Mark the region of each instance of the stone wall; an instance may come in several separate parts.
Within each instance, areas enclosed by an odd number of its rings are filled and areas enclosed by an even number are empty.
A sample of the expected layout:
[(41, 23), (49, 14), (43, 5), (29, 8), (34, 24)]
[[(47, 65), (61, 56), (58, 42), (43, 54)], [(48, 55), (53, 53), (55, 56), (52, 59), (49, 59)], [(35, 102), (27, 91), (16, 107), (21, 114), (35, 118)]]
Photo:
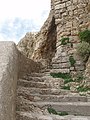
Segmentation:
[(16, 120), (15, 113), (16, 110), (15, 109), (16, 103), (15, 98), (16, 100), (16, 95), (17, 81), (18, 79), (27, 74), (30, 74), (32, 72), (39, 72), (39, 71), (42, 67), (43, 66), (39, 63), (34, 62), (34, 61), (27, 58), (22, 54), (19, 52), (16, 46), (13, 42), (0, 42), (0, 120)]
[[(84, 82), (87, 86), (89, 86), (90, 89), (90, 56), (86, 65), (86, 70), (85, 70), (85, 74), (84, 75), (86, 79), (84, 80)], [(87, 80), (86, 80), (87, 79)]]
[(79, 31), (87, 28), (90, 28), (90, 9), (89, 11), (90, 5), (90, 0), (54, 0), (54, 4), (55, 18), (55, 22), (57, 26), (57, 40), (58, 40), (62, 39), (60, 38), (64, 36), (69, 36), (73, 43), (74, 42), (78, 40), (78, 37), (77, 36)]
[[(40, 31), (35, 35), (34, 44), (35, 42), (33, 50), (32, 49), (30, 46), (26, 47), (27, 48), (23, 47), (23, 51), (25, 51), (24, 48), (32, 51), (32, 55), (30, 56), (27, 55), (28, 54), (24, 52), (27, 56), (35, 61), (39, 61), (43, 63), (45, 65), (50, 65), (50, 64), (52, 60), (52, 68), (54, 69), (58, 69), (62, 72), (70, 72), (74, 73), (76, 71), (82, 71), (85, 69), (85, 65), (81, 58), (77, 53), (76, 49), (78, 44), (79, 44), (79, 39), (78, 35), (79, 31), (85, 30), (86, 29), (90, 29), (90, 0), (51, 0), (51, 10), (49, 16), (42, 27)], [(66, 37), (70, 39), (69, 40), (71, 44), (63, 45), (61, 45), (61, 39)], [(76, 63), (74, 67), (71, 67), (70, 64), (69, 58), (71, 55), (75, 59)], [(29, 42), (31, 42), (31, 39), (29, 39)], [(22, 46), (18, 45), (19, 48)], [(24, 42), (26, 41), (24, 38)], [(72, 47), (71, 45), (72, 43)], [(23, 45), (23, 42), (22, 43)]]
[(19, 78), (21, 78), (25, 75), (27, 74), (31, 74), (33, 72), (37, 72), (37, 73), (43, 68), (42, 64), (38, 62), (34, 62), (34, 61), (28, 58), (20, 52), (18, 52), (19, 56), (19, 60), (18, 58), (19, 64)]
[(16, 92), (16, 88), (18, 76), (18, 52), (14, 43), (12, 42), (0, 42), (0, 120), (15, 120), (15, 104)]
[[(57, 39), (56, 48), (56, 52), (55, 56), (52, 61), (53, 63), (53, 68), (55, 68), (59, 67), (60, 71), (65, 72), (70, 72), (75, 73), (75, 71), (83, 71), (85, 69), (85, 65), (81, 58), (80, 57), (77, 53), (76, 49), (78, 44), (79, 44), (79, 40), (78, 33), (83, 30), (88, 29), (90, 29), (90, 9), (89, 11), (90, 5), (90, 0), (54, 0), (53, 2), (53, 6), (55, 21), (56, 27), (57, 25)], [(70, 45), (71, 44), (64, 45), (60, 45), (61, 43), (61, 39), (66, 37), (67, 38), (69, 38), (69, 40), (72, 44), (72, 48)], [(76, 61), (76, 63), (74, 67), (71, 67), (70, 64), (69, 57), (72, 56), (73, 56)], [(58, 62), (60, 64), (54, 64)]]

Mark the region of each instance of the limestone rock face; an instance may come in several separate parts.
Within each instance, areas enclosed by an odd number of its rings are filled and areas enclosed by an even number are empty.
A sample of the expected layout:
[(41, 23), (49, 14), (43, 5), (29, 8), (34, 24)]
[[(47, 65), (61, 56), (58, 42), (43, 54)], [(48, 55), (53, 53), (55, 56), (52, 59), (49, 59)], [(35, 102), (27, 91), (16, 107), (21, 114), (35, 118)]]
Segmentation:
[(43, 63), (44, 65), (49, 64), (52, 58), (53, 57), (54, 57), (56, 49), (56, 36), (57, 38), (56, 30), (55, 19), (51, 10), (49, 17), (48, 18), (42, 27), (40, 31), (41, 32), (36, 33), (38, 34), (27, 33), (23, 39), (21, 39), (21, 40), (18, 44), (18, 49), (25, 55), (29, 58), (35, 60), (33, 61), (38, 61)]
[(33, 33), (29, 32), (27, 33), (26, 33), (25, 37), (21, 39), (17, 46), (20, 51), (25, 55), (30, 58), (33, 52), (35, 44), (35, 34), (37, 33)]
[(56, 48), (56, 31), (55, 18), (51, 16), (53, 15), (50, 13), (51, 14), (47, 20), (44, 25), (41, 29), (41, 30), (36, 36), (36, 42), (35, 46), (36, 44), (32, 57), (30, 57), (34, 60), (40, 61), (45, 64), (49, 64), (54, 56)]

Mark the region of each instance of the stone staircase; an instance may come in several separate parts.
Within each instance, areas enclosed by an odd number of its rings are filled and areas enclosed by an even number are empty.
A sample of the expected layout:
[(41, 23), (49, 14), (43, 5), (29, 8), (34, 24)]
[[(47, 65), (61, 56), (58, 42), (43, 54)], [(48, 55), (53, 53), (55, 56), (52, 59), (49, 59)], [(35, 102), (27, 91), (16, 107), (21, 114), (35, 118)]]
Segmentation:
[[(29, 75), (27, 75), (18, 80), (17, 97), (17, 108), (16, 106), (17, 113), (16, 120), (90, 120), (90, 103), (87, 96), (81, 96), (77, 93), (73, 93), (69, 90), (67, 90), (61, 89), (61, 86), (59, 85), (62, 85), (63, 81), (62, 79), (53, 78), (50, 76), (50, 72), (51, 71), (47, 70), (40, 73), (32, 73)], [(53, 108), (57, 113), (59, 112), (68, 113), (68, 115), (62, 116), (54, 114), (50, 114), (49, 110), (48, 112), (48, 107), (51, 112)]]

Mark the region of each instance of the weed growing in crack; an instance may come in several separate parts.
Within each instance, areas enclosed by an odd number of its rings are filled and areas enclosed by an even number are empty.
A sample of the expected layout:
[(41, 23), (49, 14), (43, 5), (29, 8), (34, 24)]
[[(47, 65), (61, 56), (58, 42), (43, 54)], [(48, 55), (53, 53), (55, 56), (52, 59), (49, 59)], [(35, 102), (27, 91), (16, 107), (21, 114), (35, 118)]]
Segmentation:
[(65, 111), (57, 112), (54, 108), (50, 107), (47, 108), (47, 109), (50, 114), (56, 114), (54, 115), (64, 116), (69, 114)]

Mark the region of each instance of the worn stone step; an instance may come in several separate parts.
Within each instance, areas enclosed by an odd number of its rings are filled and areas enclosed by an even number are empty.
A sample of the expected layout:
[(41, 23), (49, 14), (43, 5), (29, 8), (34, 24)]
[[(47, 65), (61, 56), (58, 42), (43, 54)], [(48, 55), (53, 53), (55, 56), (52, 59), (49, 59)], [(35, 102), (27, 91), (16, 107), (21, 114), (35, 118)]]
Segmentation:
[(48, 95), (62, 95), (73, 94), (68, 90), (59, 89), (47, 88), (41, 88), (43, 89), (39, 88), (31, 87), (29, 88), (21, 86), (19, 86), (17, 90), (17, 92), (21, 92), (20, 93), (24, 92), (28, 94), (35, 94)]
[(44, 76), (50, 76), (50, 71), (48, 72), (43, 73), (46, 75)]
[(88, 102), (90, 102), (90, 96), (88, 96), (87, 99)]
[(39, 72), (43, 73), (50, 72), (51, 69), (44, 69)]
[(67, 69), (65, 68), (69, 69), (70, 67), (70, 66), (69, 62), (65, 63), (61, 63), (57, 64), (59, 63), (52, 64), (52, 69)]
[(54, 109), (59, 112), (60, 110), (60, 112), (63, 111), (67, 112), (69, 114), (76, 115), (80, 115), (89, 116), (90, 114), (90, 102), (30, 102), (29, 100), (25, 100), (25, 102), (23, 99), (23, 104), (20, 100), (20, 104), (18, 101), (19, 106), (18, 104), (18, 109), (24, 111), (29, 111), (32, 109), (30, 108), (32, 105), (41, 109), (44, 111), (45, 110), (49, 107), (53, 108)]
[(28, 94), (27, 91), (25, 91), (21, 92), (23, 91), (17, 93), (18, 97), (23, 97), (25, 99), (35, 102), (39, 101), (50, 102), (81, 102), (79, 101), (83, 102), (87, 102), (87, 97), (85, 96), (81, 96), (76, 94), (68, 95), (47, 95), (33, 94)]
[(39, 77), (34, 77), (28, 76), (24, 76), (21, 80), (31, 81), (36, 82), (44, 82), (45, 80), (45, 78), (41, 77), (43, 78)]
[(29, 74), (29, 76), (36, 77), (42, 77), (46, 74), (44, 73), (40, 73), (42, 72), (38, 73), (33, 73)]
[(51, 115), (46, 115), (38, 114), (27, 112), (21, 112), (17, 111), (16, 120), (90, 120), (90, 116), (77, 116), (69, 115), (65, 116)]
[(19, 78), (18, 85), (18, 86), (29, 87), (42, 88), (49, 88), (50, 87), (49, 84), (43, 83), (45, 82), (40, 82), (28, 81), (20, 79)]
[(87, 115), (86, 116), (90, 115), (90, 102), (61, 102), (63, 103), (59, 102), (35, 102), (37, 103), (34, 102), (30, 104), (33, 104), (42, 108), (46, 106), (50, 106), (48, 105), (53, 106), (51, 107), (58, 111), (65, 111), (69, 113), (69, 114), (78, 115), (85, 115), (83, 116)]
[(16, 115), (16, 120), (39, 120), (35, 117), (36, 116), (28, 112), (17, 112)]
[(40, 77), (41, 78), (47, 75), (50, 75), (50, 71), (46, 71), (46, 72), (41, 73), (43, 72), (37, 73), (26, 74), (24, 77), (28, 77), (26, 78), (33, 77)]
[(51, 68), (50, 73), (61, 73), (59, 72), (64, 73), (69, 73), (70, 72), (69, 68), (66, 68), (62, 69), (52, 69)]

